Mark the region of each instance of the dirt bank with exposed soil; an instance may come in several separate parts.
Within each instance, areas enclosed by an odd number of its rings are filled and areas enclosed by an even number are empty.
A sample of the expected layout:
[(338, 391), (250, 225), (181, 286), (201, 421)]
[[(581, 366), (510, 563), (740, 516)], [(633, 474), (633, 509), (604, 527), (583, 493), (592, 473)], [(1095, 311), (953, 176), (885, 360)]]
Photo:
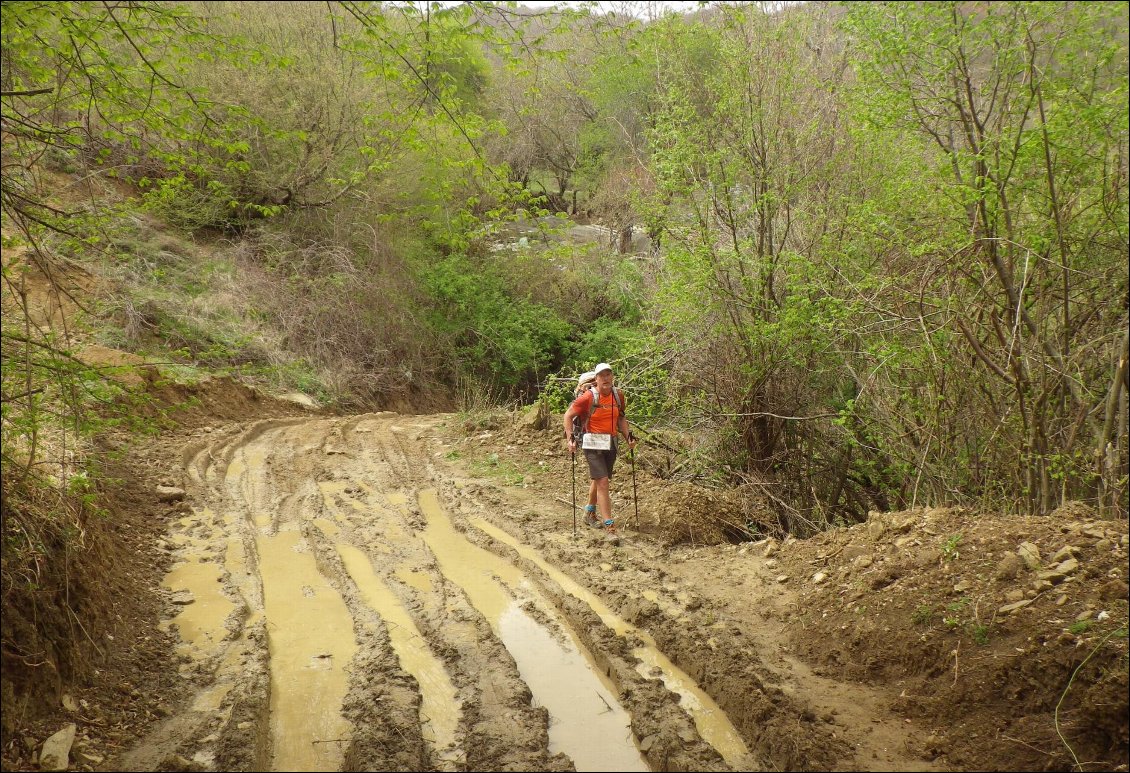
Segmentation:
[(355, 769), (384, 770), (767, 769), (950, 770), (1071, 769), (1127, 769), (1126, 522), (1098, 521), (1084, 510), (1032, 520), (945, 510), (876, 515), (867, 523), (804, 541), (725, 542), (732, 513), (712, 492), (652, 477), (645, 447), (637, 470), (638, 524), (633, 506), (630, 465), (622, 464), (613, 483), (620, 539), (572, 526), (570, 465), (555, 431), (522, 428), (510, 416), (486, 427), (451, 416), (326, 416), (219, 381), (199, 388), (176, 430), (125, 452), (116, 474), (124, 479), (113, 514), (134, 556), (114, 581), (122, 622), (91, 684), (73, 687), (55, 716), (27, 727), (4, 750), (4, 769), (33, 769), (41, 741), (68, 721), (77, 725), (71, 768), (156, 770)]

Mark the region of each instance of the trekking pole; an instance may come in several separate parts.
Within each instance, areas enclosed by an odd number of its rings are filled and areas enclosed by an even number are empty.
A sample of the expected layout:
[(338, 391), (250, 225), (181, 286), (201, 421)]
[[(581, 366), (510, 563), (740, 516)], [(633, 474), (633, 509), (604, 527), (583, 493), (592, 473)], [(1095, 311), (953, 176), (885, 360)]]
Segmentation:
[(633, 495), (634, 513), (634, 520), (635, 528), (639, 531), (638, 512), (638, 498), (636, 486), (636, 476), (635, 453), (634, 448), (632, 448), (630, 454), (632, 466)]
[(576, 463), (575, 450), (571, 451), (572, 463), (572, 500), (573, 522), (573, 534), (575, 540), (576, 538), (576, 492), (575, 475)]

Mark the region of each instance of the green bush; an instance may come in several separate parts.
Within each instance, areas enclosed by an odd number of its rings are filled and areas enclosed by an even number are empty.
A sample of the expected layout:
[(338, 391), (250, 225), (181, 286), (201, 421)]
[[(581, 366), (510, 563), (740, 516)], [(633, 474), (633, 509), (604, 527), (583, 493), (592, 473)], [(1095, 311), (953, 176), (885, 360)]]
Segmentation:
[(540, 374), (547, 372), (561, 359), (570, 330), (566, 321), (548, 307), (514, 295), (501, 278), (477, 267), (464, 255), (452, 255), (425, 271), (424, 283), (435, 305), (428, 319), (434, 329), (449, 342), (456, 358), (454, 370), (456, 376), (470, 376), (493, 388), (515, 393), (536, 384)]

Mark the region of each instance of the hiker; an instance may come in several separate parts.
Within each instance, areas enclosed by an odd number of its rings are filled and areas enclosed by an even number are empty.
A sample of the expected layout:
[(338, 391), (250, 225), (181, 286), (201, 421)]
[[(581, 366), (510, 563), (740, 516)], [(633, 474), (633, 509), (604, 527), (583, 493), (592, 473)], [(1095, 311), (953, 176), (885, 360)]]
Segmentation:
[(585, 509), (585, 521), (588, 525), (614, 531), (609, 485), (618, 449), (617, 434), (627, 439), (630, 449), (634, 449), (636, 442), (626, 417), (626, 406), (622, 392), (613, 387), (613, 373), (610, 365), (601, 362), (594, 370), (595, 377), (590, 386), (586, 384), (587, 373), (579, 378), (578, 395), (566, 412), (563, 420), (565, 436), (571, 454), (575, 454), (579, 438), (587, 461), (591, 480), (588, 503)]

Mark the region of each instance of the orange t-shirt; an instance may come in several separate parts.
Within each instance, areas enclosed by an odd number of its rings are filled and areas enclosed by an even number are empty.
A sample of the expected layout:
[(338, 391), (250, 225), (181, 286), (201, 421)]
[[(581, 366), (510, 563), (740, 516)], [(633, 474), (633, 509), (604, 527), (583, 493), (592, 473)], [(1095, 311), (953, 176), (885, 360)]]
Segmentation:
[[(618, 422), (622, 414), (620, 407), (616, 403), (614, 394), (600, 395), (598, 390), (598, 407), (589, 420), (587, 432), (615, 435)], [(571, 404), (575, 414), (581, 418), (582, 428), (585, 417), (589, 416), (594, 392), (586, 390)], [(622, 394), (621, 401), (625, 401)]]

